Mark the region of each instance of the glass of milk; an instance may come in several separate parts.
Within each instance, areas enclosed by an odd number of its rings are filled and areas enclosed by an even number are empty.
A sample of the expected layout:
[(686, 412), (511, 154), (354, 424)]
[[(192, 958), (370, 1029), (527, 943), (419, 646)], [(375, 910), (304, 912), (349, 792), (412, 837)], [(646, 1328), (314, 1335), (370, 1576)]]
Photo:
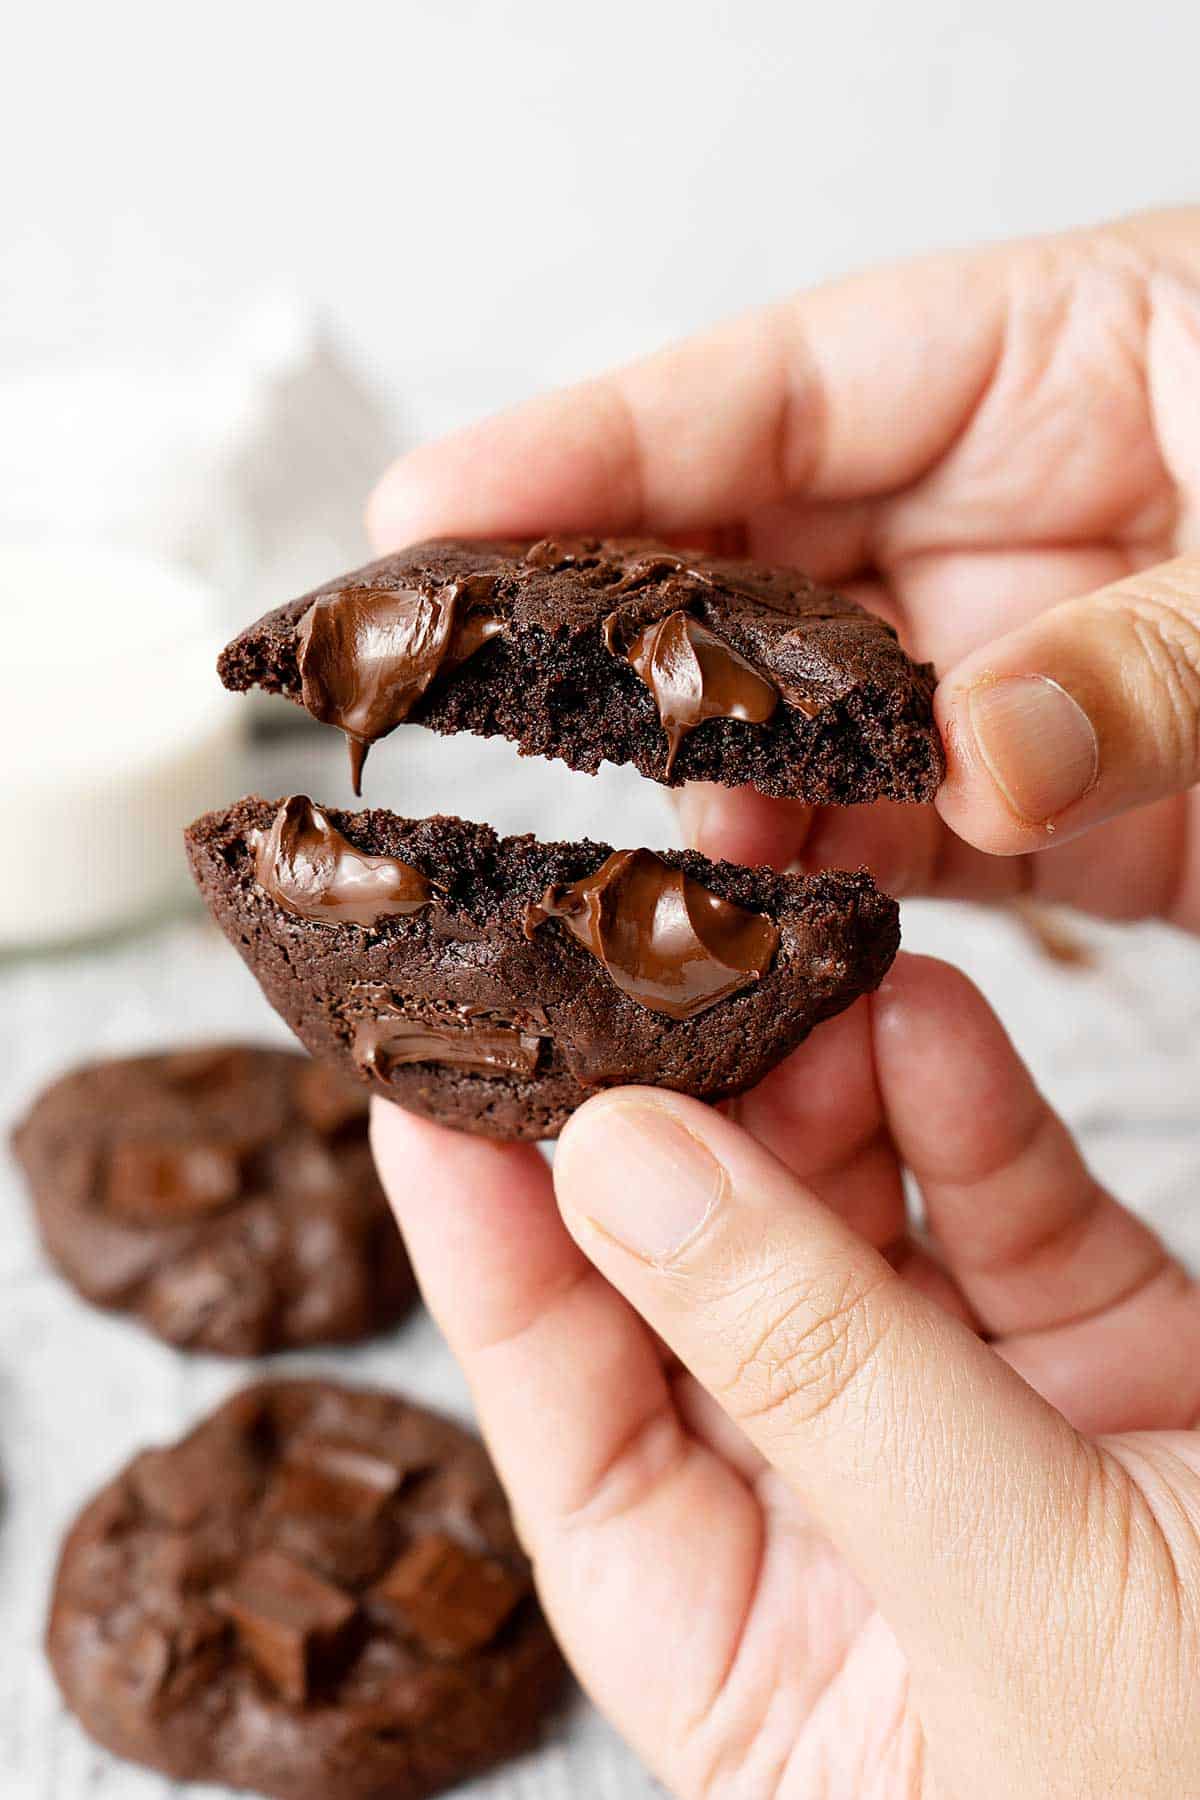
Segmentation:
[(109, 933), (177, 904), (190, 887), (180, 833), (197, 813), (236, 797), (243, 712), (220, 685), (213, 664), (221, 640), (219, 596), (196, 576), (156, 556), (108, 545), (0, 544), (0, 954)]

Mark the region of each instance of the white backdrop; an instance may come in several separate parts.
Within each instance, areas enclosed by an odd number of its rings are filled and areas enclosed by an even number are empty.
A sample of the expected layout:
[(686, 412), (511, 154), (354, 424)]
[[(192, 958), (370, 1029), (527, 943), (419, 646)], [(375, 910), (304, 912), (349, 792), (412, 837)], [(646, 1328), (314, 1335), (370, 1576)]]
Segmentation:
[(443, 0), (211, 0), (199, 7), (144, 0), (27, 0), (8, 14), (0, 75), (0, 365), (100, 343), (176, 349), (220, 332), (252, 294), (282, 285), (322, 304), (357, 358), (390, 392), (409, 432), (425, 432), (844, 267), (928, 246), (1052, 227), (1200, 194), (1195, 72), (1200, 63), (1200, 10), (1192, 0), (919, 0)]

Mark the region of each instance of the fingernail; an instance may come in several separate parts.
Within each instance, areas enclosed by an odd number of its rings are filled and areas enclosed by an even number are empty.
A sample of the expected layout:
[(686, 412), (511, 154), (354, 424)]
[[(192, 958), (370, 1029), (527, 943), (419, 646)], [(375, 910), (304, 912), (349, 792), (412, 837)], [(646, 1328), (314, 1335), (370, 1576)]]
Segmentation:
[(1099, 748), (1095, 730), (1083, 709), (1055, 680), (1042, 676), (1014, 676), (980, 682), (967, 695), (967, 713), (981, 758), (1014, 813), (1025, 822), (1045, 824), (1087, 794), (1096, 781), (1099, 769)]
[(710, 805), (710, 795), (705, 784), (693, 782), (685, 785), (678, 793), (677, 808), (681, 829), (688, 847), (698, 847)]
[(725, 1171), (704, 1144), (663, 1109), (645, 1104), (615, 1103), (586, 1109), (567, 1129), (555, 1164), (555, 1181), (561, 1203), (638, 1257), (654, 1264), (667, 1264), (697, 1234), (719, 1202), (727, 1181)]

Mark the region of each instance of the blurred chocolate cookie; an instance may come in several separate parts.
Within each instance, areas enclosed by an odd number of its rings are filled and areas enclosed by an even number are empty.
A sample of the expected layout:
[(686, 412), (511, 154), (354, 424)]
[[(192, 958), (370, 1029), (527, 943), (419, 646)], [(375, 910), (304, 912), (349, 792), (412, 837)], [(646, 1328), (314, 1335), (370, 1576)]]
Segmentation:
[(416, 1284), (374, 1171), (367, 1139), (367, 1099), (353, 1083), (293, 1052), (239, 1045), (219, 1045), (95, 1063), (69, 1072), (41, 1095), (14, 1134), (14, 1149), (27, 1175), (44, 1246), (67, 1278), (90, 1302), (134, 1313), (159, 1336), (180, 1347), (238, 1355), (367, 1337), (398, 1320), (414, 1298)]
[(210, 1780), (288, 1800), (419, 1800), (527, 1746), (561, 1687), (563, 1666), (537, 1604), (500, 1488), (480, 1443), (456, 1426), (393, 1395), (314, 1381), (266, 1383), (241, 1391), (175, 1445), (139, 1454), (85, 1507), (62, 1548), (47, 1628), (47, 1652), (65, 1699), (92, 1736), (117, 1753), (181, 1780)]
[(534, 543), (439, 541), (416, 544), (335, 580), (259, 619), (225, 649), (217, 666), (227, 688), (280, 691), (347, 735), (356, 789), (369, 747), (406, 719), (440, 731), (503, 735), (527, 753), (562, 759), (572, 767), (594, 772), (606, 758), (668, 785), (701, 779), (821, 804), (932, 800), (945, 769), (932, 707), (935, 673), (907, 656), (890, 624), (795, 570), (668, 548), (652, 541), (565, 538)]

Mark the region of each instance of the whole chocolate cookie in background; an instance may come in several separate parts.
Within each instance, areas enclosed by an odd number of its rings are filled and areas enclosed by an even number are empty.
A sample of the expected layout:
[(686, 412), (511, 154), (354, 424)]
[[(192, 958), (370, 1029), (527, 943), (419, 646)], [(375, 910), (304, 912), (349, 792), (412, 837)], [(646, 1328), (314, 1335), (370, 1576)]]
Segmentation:
[(157, 1335), (180, 1347), (234, 1355), (365, 1338), (393, 1324), (415, 1300), (415, 1281), (373, 1167), (367, 1137), (367, 1101), (360, 1087), (296, 1052), (243, 1045), (216, 1045), (95, 1063), (72, 1071), (44, 1091), (13, 1135), (14, 1149), (27, 1175), (44, 1246), (67, 1279), (88, 1301), (134, 1314)]
[(345, 575), (263, 617), (227, 646), (217, 665), (226, 687), (283, 693), (347, 735), (357, 790), (368, 747), (406, 719), (438, 731), (504, 735), (526, 752), (559, 759), (593, 773), (606, 758), (668, 785), (704, 779), (819, 804), (931, 800), (944, 774), (944, 756), (932, 713), (935, 671), (908, 658), (889, 624), (793, 570), (674, 550), (646, 540), (563, 539), (535, 543), (434, 541), (418, 544)]
[(562, 1687), (562, 1663), (537, 1605), (501, 1490), (481, 1445), (462, 1429), (393, 1395), (314, 1381), (261, 1383), (233, 1397), (175, 1445), (137, 1455), (82, 1511), (62, 1548), (49, 1615), (46, 1650), (66, 1702), (92, 1737), (119, 1754), (179, 1779), (221, 1782), (285, 1800), (420, 1800), (527, 1746)]
[(632, 1082), (659, 1085), (715, 1101), (751, 1086), (819, 1024), (880, 983), (899, 945), (898, 908), (863, 872), (785, 876), (677, 852), (615, 851), (598, 843), (544, 844), (529, 836), (500, 839), (490, 828), (446, 816), (407, 822), (384, 811), (328, 812), (297, 795), (279, 804), (254, 797), (198, 820), (187, 833), (192, 870), (210, 911), (277, 1009), (311, 1051), (409, 1109), (460, 1129), (510, 1140), (554, 1137), (575, 1107), (601, 1087)]

